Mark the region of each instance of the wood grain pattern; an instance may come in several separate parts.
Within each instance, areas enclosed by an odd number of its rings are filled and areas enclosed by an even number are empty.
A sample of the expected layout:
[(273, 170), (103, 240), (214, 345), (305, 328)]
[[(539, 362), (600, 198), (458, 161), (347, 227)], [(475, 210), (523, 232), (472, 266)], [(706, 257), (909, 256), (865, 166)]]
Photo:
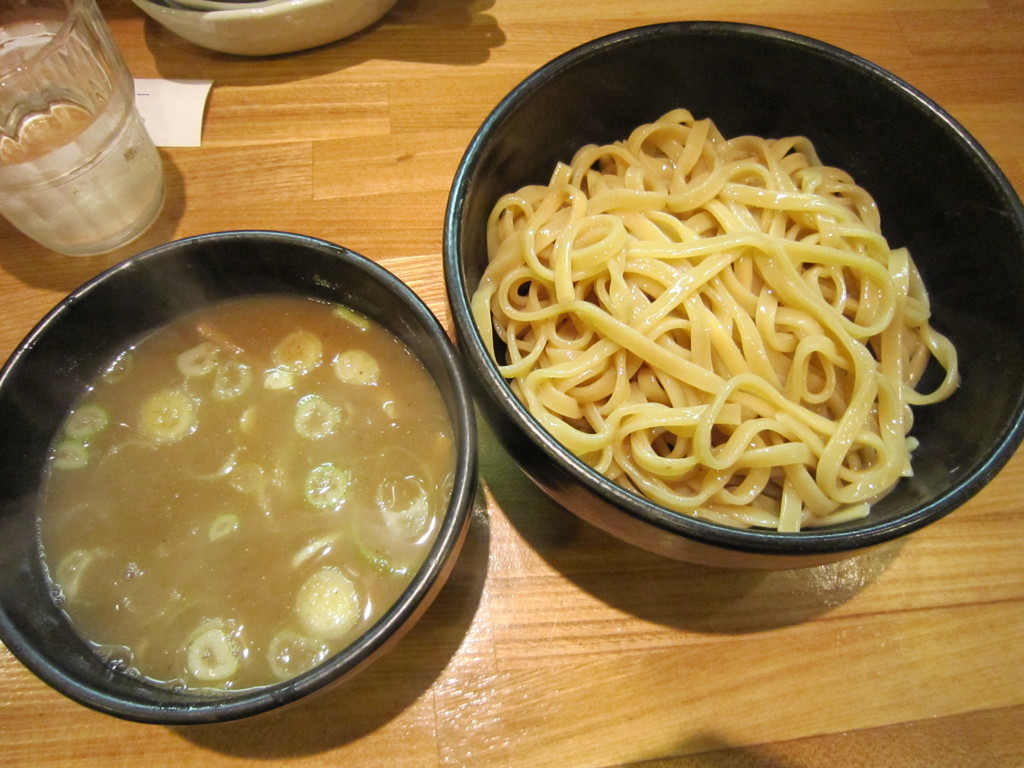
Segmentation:
[[(266, 766), (472, 767), (823, 768), (1022, 768), (1024, 761), (1024, 455), (1020, 452), (992, 483), (954, 515), (904, 541), (842, 563), (794, 572), (762, 573), (719, 571), (654, 558), (582, 525), (532, 487), (484, 427), (481, 442), (482, 484), (469, 539), (451, 580), (427, 614), (395, 650), (354, 681), (283, 713), (221, 726), (172, 730), (123, 722), (78, 707), (37, 681), (0, 646), (0, 766), (213, 767), (253, 762)], [(808, 34), (867, 57), (909, 81), (950, 111), (987, 148), (1020, 193), (1024, 180), (1024, 3), (1019, 0), (689, 0), (561, 0), (401, 0), (381, 24), (348, 40), (301, 54), (249, 60), (203, 51), (145, 19), (128, 0), (99, 1), (135, 76), (214, 79), (200, 149), (162, 149), (169, 182), (168, 204), (154, 228), (133, 245), (107, 256), (73, 260), (50, 253), (0, 221), (0, 355), (7, 356), (40, 317), (66, 293), (121, 257), (177, 237), (231, 228), (284, 229), (327, 238), (379, 261), (408, 282), (446, 325), (448, 320), (440, 271), (441, 235), (447, 192), (464, 147), (489, 110), (532, 69), (587, 39), (639, 24), (700, 18), (750, 22)]]

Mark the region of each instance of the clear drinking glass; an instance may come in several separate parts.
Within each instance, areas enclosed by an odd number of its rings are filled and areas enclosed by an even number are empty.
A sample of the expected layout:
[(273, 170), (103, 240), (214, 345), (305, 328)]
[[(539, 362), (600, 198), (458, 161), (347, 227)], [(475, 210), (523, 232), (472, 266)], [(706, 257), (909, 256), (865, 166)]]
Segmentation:
[(0, 0), (0, 213), (25, 234), (49, 248), (69, 255), (89, 255), (111, 251), (135, 238), (149, 227), (163, 206), (165, 184), (161, 160), (135, 107), (135, 85), (94, 0)]

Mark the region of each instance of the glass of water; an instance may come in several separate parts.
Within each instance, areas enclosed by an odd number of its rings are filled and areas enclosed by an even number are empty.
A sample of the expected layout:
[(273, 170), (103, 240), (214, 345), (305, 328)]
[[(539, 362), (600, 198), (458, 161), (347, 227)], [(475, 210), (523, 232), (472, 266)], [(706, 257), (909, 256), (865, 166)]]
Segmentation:
[(0, 0), (0, 212), (19, 230), (50, 249), (70, 255), (93, 255), (118, 248), (147, 230), (163, 205), (165, 185), (162, 163), (136, 109), (134, 83), (94, 0)]

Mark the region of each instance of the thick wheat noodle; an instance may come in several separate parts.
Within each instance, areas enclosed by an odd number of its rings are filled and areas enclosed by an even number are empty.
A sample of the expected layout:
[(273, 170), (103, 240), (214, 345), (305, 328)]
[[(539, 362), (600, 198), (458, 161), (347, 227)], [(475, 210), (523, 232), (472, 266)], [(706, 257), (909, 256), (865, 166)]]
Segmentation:
[[(636, 129), (625, 141), (581, 147), (569, 165), (558, 163), (548, 185), (529, 185), (498, 200), (487, 224), (488, 265), (472, 300), (474, 318), (499, 368), (531, 413), (566, 448), (610, 478), (670, 509), (730, 525), (793, 531), (857, 518), (911, 471), (911, 408), (947, 398), (958, 385), (957, 356), (949, 340), (930, 326), (929, 298), (907, 249), (888, 246), (873, 199), (844, 172), (821, 164), (809, 139), (724, 138), (713, 123), (680, 109)], [(945, 370), (943, 381), (930, 393), (915, 390), (931, 358)]]

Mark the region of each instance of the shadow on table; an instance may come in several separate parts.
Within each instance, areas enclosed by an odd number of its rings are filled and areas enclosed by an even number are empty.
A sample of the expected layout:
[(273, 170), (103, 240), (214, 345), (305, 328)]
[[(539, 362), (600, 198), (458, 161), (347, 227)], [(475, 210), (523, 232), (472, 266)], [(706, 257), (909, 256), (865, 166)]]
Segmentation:
[(175, 239), (175, 231), (183, 215), (185, 207), (184, 181), (181, 173), (168, 153), (161, 151), (166, 184), (166, 195), (163, 208), (150, 228), (133, 241), (111, 252), (95, 256), (70, 256), (59, 254), (37, 243), (16, 229), (4, 218), (0, 216), (0, 262), (9, 273), (30, 287), (68, 293), (113, 265), (140, 252)]
[[(632, 763), (622, 768), (798, 768), (798, 763), (772, 754), (772, 746), (739, 746), (730, 743), (715, 733), (701, 733), (688, 740), (681, 748), (684, 755)], [(801, 768), (807, 767), (801, 763)]]
[(719, 569), (670, 560), (629, 545), (582, 521), (551, 500), (523, 474), (487, 427), (481, 427), (481, 474), (506, 517), (528, 544), (555, 569), (582, 589), (615, 608), (643, 620), (688, 630), (729, 634), (759, 631), (806, 622), (848, 601), (886, 569), (901, 545), (893, 543), (841, 562), (798, 570), (768, 571)]
[[(442, 673), (466, 637), (480, 603), (487, 567), (490, 534), (484, 505), (481, 499), (477, 504), (465, 544), (448, 581), (421, 619), (394, 648), (352, 679), (289, 708), (234, 722), (171, 729), (183, 738), (203, 748), (245, 759), (279, 759), (324, 752), (359, 739), (385, 726), (413, 707)], [(412, 712), (413, 722), (419, 716)]]
[[(494, 17), (484, 11), (494, 5), (492, 1), (480, 3), (469, 0), (400, 0), (382, 20), (362, 31), (338, 41), (309, 50), (264, 57), (246, 57), (207, 50), (187, 41), (147, 17), (145, 24), (146, 43), (153, 55), (161, 77), (214, 79), (218, 84), (236, 85), (278, 83), (314, 77), (318, 74), (342, 70), (370, 60), (415, 62), (468, 66), (486, 62), (491, 51), (506, 40)], [(103, 9), (108, 18), (142, 15), (128, 0)]]

